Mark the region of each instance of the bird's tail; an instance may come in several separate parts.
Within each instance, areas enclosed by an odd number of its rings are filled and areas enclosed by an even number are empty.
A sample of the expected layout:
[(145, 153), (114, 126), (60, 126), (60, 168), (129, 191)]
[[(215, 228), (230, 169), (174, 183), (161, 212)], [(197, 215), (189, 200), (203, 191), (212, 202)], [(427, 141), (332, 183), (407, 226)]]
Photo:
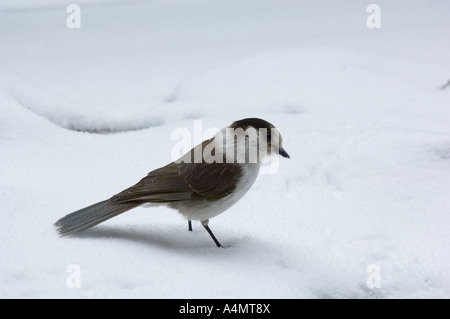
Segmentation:
[(58, 231), (61, 236), (64, 236), (69, 234), (81, 232), (98, 224), (133, 208), (139, 206), (139, 203), (129, 203), (111, 204), (109, 200), (105, 200), (74, 212), (65, 216), (58, 220), (54, 225), (58, 227)]

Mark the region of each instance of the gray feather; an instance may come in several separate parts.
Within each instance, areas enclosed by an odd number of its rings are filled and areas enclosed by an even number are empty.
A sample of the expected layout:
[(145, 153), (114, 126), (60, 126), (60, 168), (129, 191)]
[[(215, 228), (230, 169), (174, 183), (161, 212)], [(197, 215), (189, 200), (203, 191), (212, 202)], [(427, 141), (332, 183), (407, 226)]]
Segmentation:
[(136, 203), (112, 204), (111, 205), (109, 200), (105, 200), (74, 212), (65, 216), (58, 220), (55, 224), (58, 228), (58, 232), (62, 237), (69, 234), (81, 232), (117, 215), (136, 207), (140, 205)]

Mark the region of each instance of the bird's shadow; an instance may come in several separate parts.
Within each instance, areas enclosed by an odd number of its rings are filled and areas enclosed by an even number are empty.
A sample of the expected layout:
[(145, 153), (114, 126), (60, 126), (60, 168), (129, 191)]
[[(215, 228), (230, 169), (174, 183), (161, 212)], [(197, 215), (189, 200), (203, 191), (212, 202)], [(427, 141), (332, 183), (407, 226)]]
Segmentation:
[(110, 226), (102, 225), (88, 230), (82, 233), (71, 235), (70, 237), (85, 239), (98, 239), (119, 240), (130, 241), (137, 244), (168, 250), (181, 251), (190, 253), (201, 252), (208, 250), (221, 251), (236, 247), (239, 238), (233, 238), (223, 241), (224, 247), (218, 248), (203, 228), (194, 229), (194, 231), (182, 230), (178, 227), (170, 227), (163, 230), (146, 227), (132, 228), (122, 228), (119, 226)]

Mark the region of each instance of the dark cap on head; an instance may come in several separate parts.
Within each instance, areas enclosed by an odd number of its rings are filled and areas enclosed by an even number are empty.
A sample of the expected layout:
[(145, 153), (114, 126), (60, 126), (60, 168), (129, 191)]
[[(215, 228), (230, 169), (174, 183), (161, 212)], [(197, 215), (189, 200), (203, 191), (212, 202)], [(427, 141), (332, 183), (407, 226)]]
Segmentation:
[[(276, 127), (272, 124), (262, 119), (258, 118), (244, 118), (246, 119), (239, 120), (232, 123), (229, 127), (234, 129), (241, 128), (245, 130), (246, 130), (250, 127), (252, 127), (256, 129), (267, 129), (267, 141), (270, 142), (272, 138), (272, 134), (271, 129), (276, 129)], [(281, 144), (281, 135), (280, 137), (279, 154), (282, 156), (286, 158), (291, 158), (288, 154), (283, 148)]]
[(232, 123), (229, 127), (234, 129), (239, 128), (243, 128), (245, 131), (248, 127), (252, 126), (256, 129), (265, 128), (269, 130), (272, 128), (275, 128), (275, 126), (268, 122), (264, 120), (257, 118), (248, 118), (240, 120), (239, 120)]

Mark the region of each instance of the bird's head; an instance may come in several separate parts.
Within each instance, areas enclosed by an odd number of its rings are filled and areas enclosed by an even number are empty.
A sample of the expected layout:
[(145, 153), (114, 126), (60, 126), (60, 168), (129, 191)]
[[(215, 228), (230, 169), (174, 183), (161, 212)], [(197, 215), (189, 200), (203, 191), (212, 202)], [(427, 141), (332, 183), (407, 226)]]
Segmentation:
[(232, 129), (234, 136), (233, 138), (235, 143), (239, 144), (239, 138), (243, 136), (240, 141), (245, 141), (245, 148), (251, 153), (252, 150), (256, 150), (260, 160), (264, 161), (265, 158), (275, 155), (280, 155), (286, 158), (290, 158), (290, 157), (282, 145), (283, 142), (281, 134), (277, 128), (272, 124), (264, 120), (257, 118), (247, 118), (233, 122), (227, 129)]

